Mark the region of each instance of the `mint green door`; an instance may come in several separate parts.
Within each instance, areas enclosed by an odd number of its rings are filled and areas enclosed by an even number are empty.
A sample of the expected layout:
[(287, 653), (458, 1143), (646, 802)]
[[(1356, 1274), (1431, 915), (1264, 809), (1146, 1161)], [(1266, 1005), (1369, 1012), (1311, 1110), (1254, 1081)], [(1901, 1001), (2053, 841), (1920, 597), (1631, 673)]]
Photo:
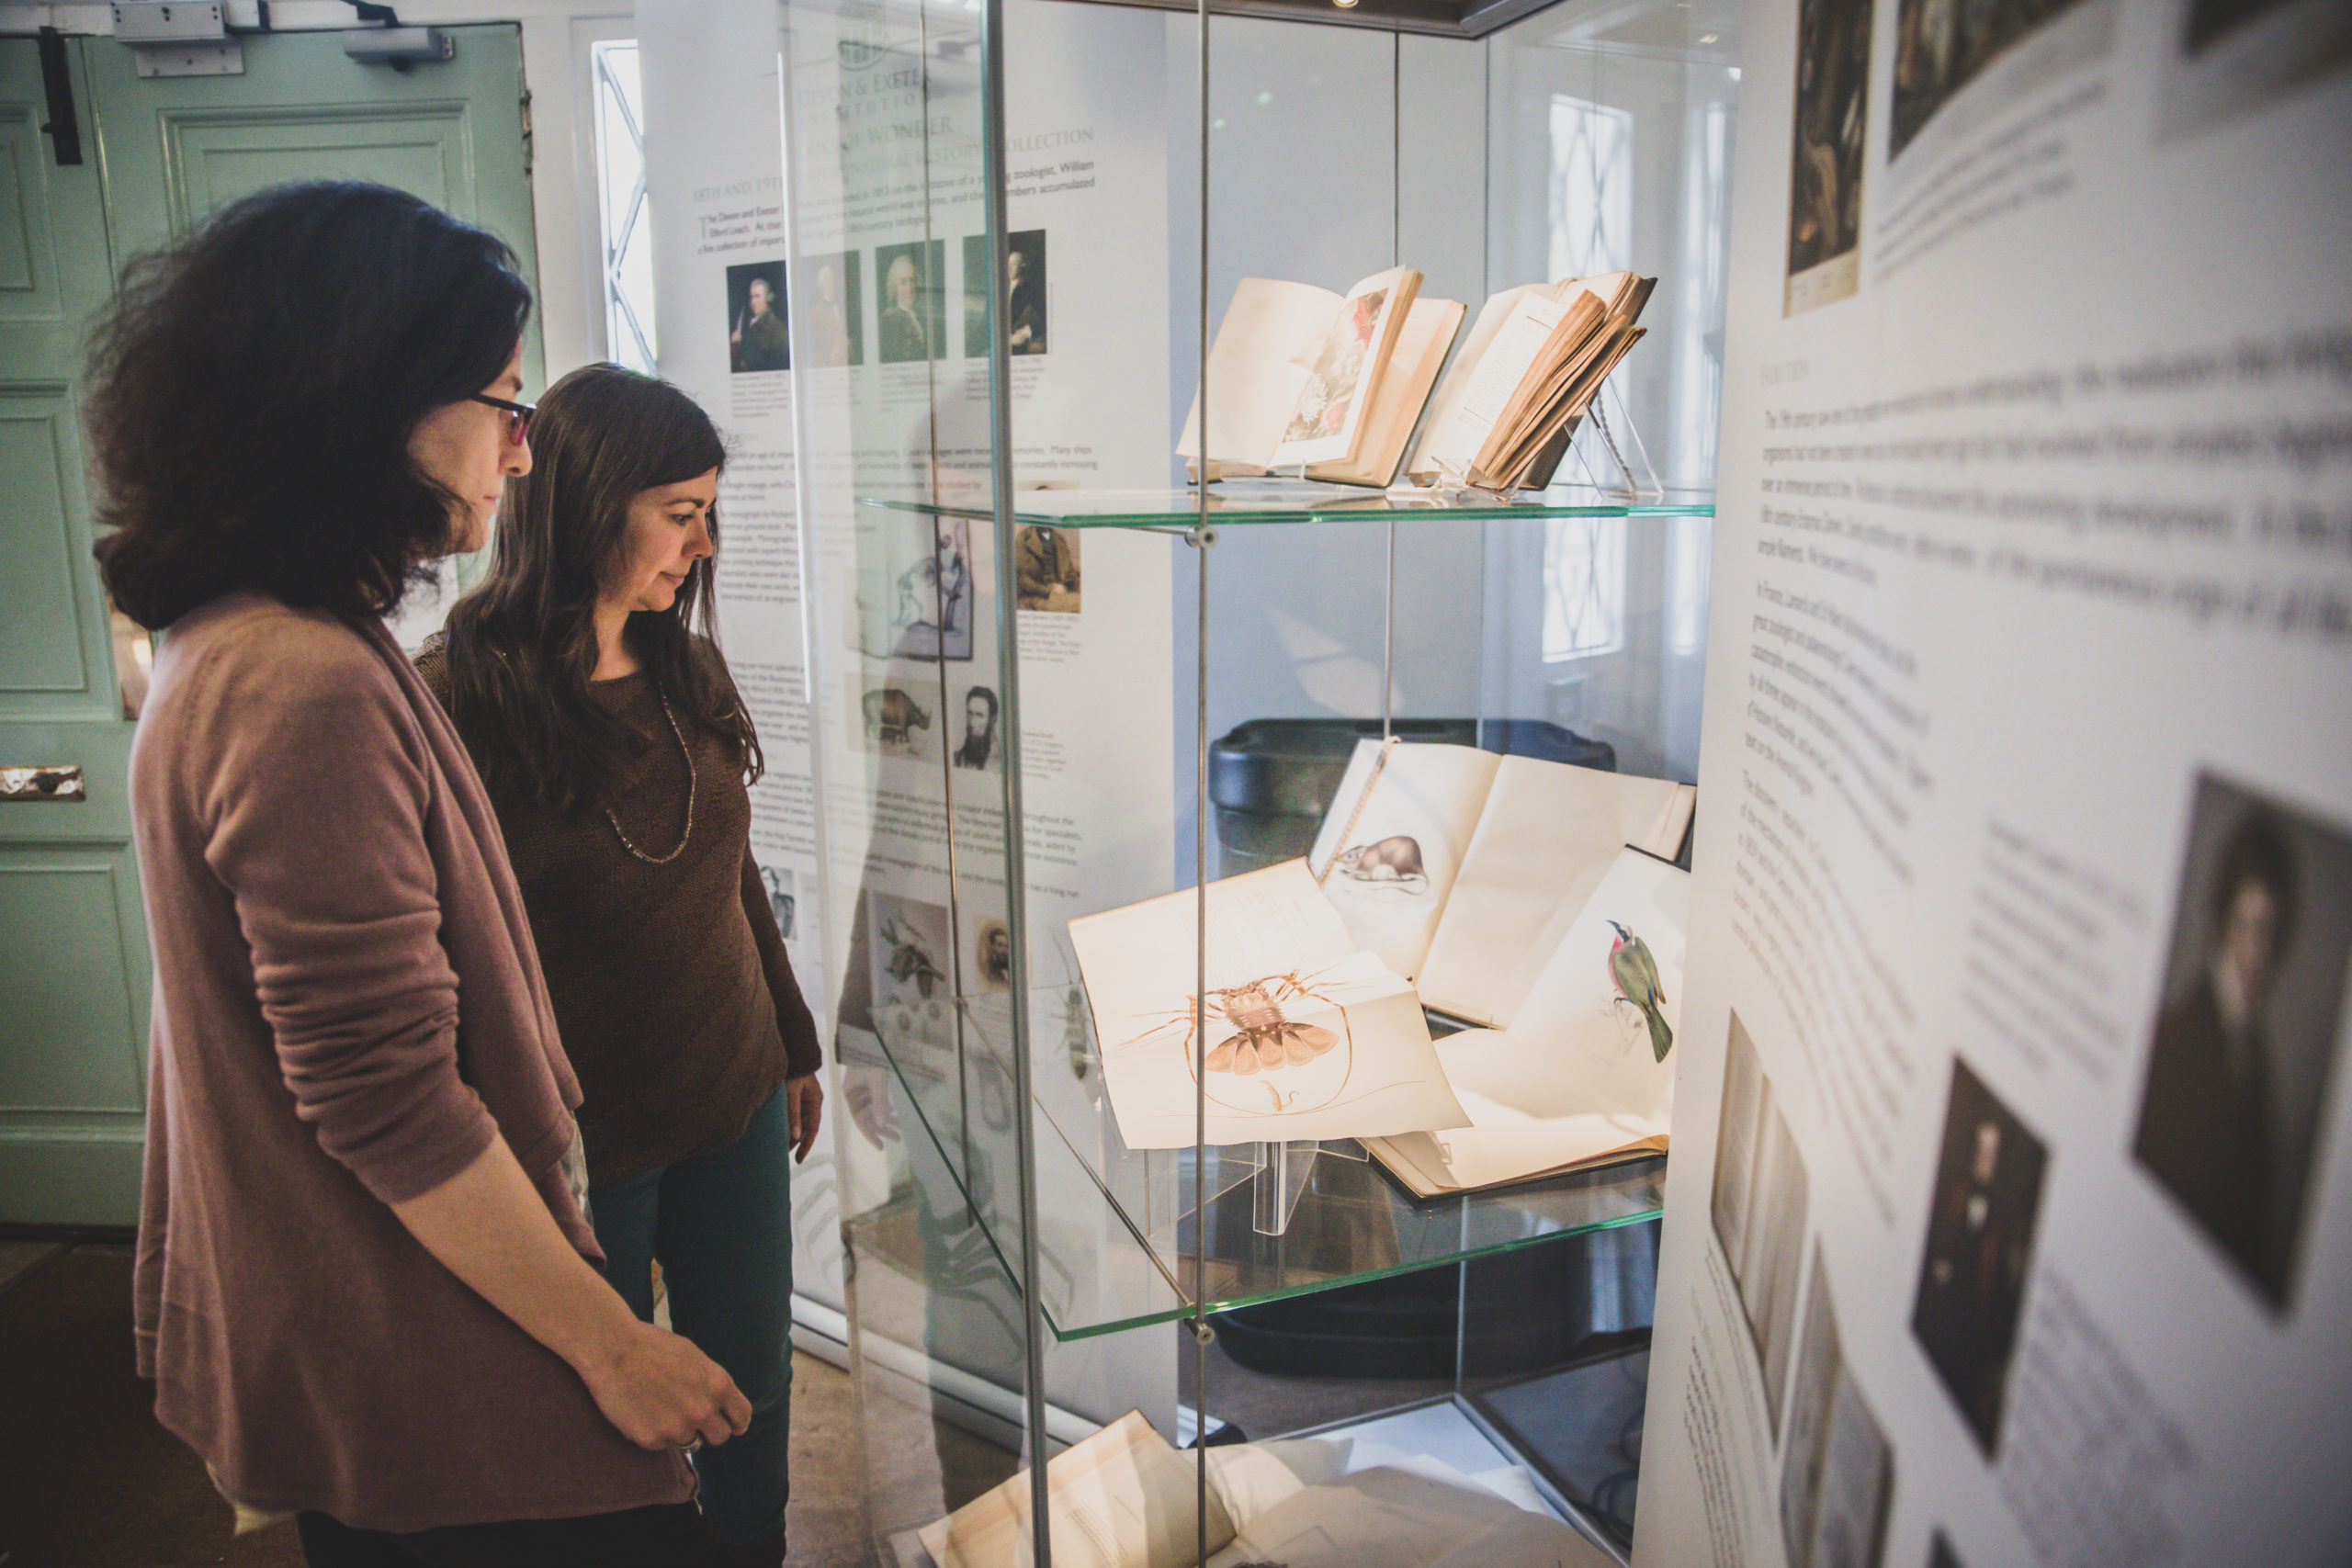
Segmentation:
[[(125, 1224), (136, 1218), (150, 970), (124, 785), (130, 735), (122, 686), (139, 687), (138, 638), (110, 617), (91, 561), (92, 527), (77, 409), (81, 337), (122, 265), (224, 202), (288, 179), (368, 178), (406, 188), (503, 235), (536, 276), (518, 35), (513, 27), (456, 28), (457, 58), (401, 73), (346, 59), (335, 33), (245, 37), (243, 76), (140, 79), (130, 50), (104, 37), (67, 40), (85, 163), (59, 168), (40, 127), (51, 118), (34, 40), (0, 39), (0, 768), (78, 766), (85, 798), (0, 798), (0, 1223)], [(535, 328), (524, 357), (534, 385), (541, 358)]]

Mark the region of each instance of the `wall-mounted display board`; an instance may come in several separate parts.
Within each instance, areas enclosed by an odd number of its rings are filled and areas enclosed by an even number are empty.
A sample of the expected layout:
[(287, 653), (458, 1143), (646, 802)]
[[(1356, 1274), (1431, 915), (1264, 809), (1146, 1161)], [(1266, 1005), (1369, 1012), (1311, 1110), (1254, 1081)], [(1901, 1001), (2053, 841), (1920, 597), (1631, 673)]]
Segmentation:
[(2320, 3), (1947, 6), (1922, 0), (1763, 0), (1747, 18), (1702, 792), (1719, 813), (1700, 848), (1635, 1562), (1668, 1565), (2340, 1563), (2351, 1560), (2352, 1115), (2344, 1004), (2352, 939), (2352, 13)]

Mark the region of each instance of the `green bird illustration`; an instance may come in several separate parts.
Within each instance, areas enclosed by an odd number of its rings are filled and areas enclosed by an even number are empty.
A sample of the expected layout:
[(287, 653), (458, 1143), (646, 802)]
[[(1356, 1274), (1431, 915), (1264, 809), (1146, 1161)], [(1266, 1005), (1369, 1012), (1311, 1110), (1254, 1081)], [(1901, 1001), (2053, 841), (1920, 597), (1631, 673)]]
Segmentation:
[(1666, 1000), (1656, 960), (1644, 941), (1612, 919), (1610, 923), (1616, 935), (1608, 957), (1609, 975), (1620, 995), (1618, 1000), (1636, 1007), (1646, 1022), (1656, 1060), (1662, 1064), (1673, 1045), (1673, 1032), (1661, 1012)]

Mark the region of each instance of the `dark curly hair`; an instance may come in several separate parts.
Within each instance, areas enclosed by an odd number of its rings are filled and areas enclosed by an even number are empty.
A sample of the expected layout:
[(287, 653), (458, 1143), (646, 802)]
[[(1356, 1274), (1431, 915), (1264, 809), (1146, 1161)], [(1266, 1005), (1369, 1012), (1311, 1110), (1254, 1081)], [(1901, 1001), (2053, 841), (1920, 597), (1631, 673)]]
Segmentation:
[(181, 242), (132, 262), (114, 306), (92, 336), (87, 421), (102, 485), (97, 556), (114, 603), (141, 626), (157, 629), (229, 590), (255, 587), (288, 604), (356, 617), (387, 614), (446, 548), (459, 501), (421, 472), (408, 452), (412, 434), (427, 413), (487, 388), (508, 365), (527, 318), (532, 294), (505, 243), (411, 196), (376, 184), (324, 182), (280, 186), (230, 205)]
[[(601, 592), (626, 556), (630, 502), (641, 492), (724, 468), (726, 446), (706, 412), (671, 383), (607, 363), (574, 369), (546, 391), (531, 428), (534, 468), (506, 484), (490, 570), (481, 583), (450, 609), (440, 649), (447, 664), (448, 710), (496, 798), (520, 798), (564, 813), (609, 799), (615, 771), (632, 745), (627, 732), (589, 694), (600, 650), (594, 617)], [(714, 556), (695, 561), (668, 611), (631, 613), (623, 636), (680, 718), (728, 745), (751, 782), (759, 778), (763, 761), (756, 731), (718, 651), (713, 611)], [(716, 507), (706, 518), (715, 550), (720, 535)]]

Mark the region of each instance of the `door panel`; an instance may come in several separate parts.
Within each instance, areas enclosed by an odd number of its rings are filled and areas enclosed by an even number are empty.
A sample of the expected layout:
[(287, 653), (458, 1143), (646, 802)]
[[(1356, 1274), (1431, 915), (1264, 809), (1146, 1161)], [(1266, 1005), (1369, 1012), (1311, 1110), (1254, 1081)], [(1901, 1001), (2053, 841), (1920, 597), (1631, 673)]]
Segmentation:
[(90, 692), (92, 683), (72, 551), (81, 533), (68, 498), (74, 468), (70, 411), (63, 384), (0, 388), (0, 558), (9, 565), (0, 575), (0, 623), (8, 632), (0, 641), (0, 689), (12, 694)]
[(82, 333), (110, 293), (112, 275), (97, 159), (88, 152), (90, 92), (81, 43), (69, 41), (68, 57), (88, 163), (61, 169), (39, 128), (50, 118), (34, 40), (0, 39), (0, 766), (73, 764), (84, 769), (85, 799), (0, 802), (0, 1221), (120, 1222), (134, 1215), (141, 1140), (141, 1061), (149, 965), (131, 851), (124, 770), (130, 737), (113, 675), (106, 607), (95, 576), (78, 400)]
[[(512, 25), (444, 28), (458, 41), (454, 59), (399, 72), (350, 60), (334, 32), (243, 36), (243, 76), (139, 79), (128, 49), (90, 39), (90, 67), (107, 167), (108, 216), (119, 264), (177, 233), (217, 206), (285, 180), (332, 178), (375, 180), (404, 189), (498, 234), (514, 249), (528, 277), (537, 272), (523, 122), (520, 34)], [(525, 342), (525, 374), (538, 385), (541, 359), (536, 313)]]
[(0, 970), (42, 976), (42, 985), (0, 991), (0, 1085), (6, 1085), (0, 1113), (140, 1113), (141, 1065), (133, 1030), (144, 1010), (144, 984), (134, 978), (125, 937), (139, 938), (139, 890), (129, 855), (62, 851), (28, 852), (0, 852)]
[[(457, 59), (400, 73), (347, 60), (335, 34), (247, 36), (245, 76), (140, 80), (130, 50), (106, 38), (67, 40), (86, 164), (61, 169), (39, 127), (50, 118), (34, 40), (0, 38), (0, 766), (79, 764), (85, 800), (0, 803), (0, 1222), (120, 1224), (137, 1217), (151, 964), (128, 822), (127, 764), (133, 727), (123, 719), (107, 605), (96, 580), (79, 408), (82, 338), (124, 262), (189, 227), (215, 207), (286, 179), (366, 178), (401, 186), (503, 235), (536, 276), (516, 28), (458, 27)], [(541, 363), (536, 324), (525, 344), (525, 372), (536, 387)]]

